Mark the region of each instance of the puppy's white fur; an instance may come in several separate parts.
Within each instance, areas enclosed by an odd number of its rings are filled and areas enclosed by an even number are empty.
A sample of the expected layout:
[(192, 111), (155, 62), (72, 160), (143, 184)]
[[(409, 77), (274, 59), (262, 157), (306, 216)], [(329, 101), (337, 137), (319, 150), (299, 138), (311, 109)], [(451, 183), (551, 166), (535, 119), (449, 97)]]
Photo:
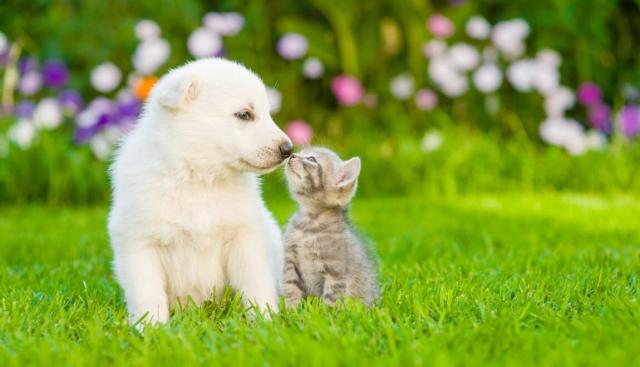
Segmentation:
[[(290, 146), (290, 141), (271, 119), (265, 87), (258, 77), (241, 65), (222, 59), (203, 59), (175, 69), (160, 80), (153, 90), (144, 112), (133, 131), (124, 139), (112, 167), (113, 199), (108, 226), (113, 250), (116, 277), (123, 288), (131, 322), (147, 316), (146, 321), (167, 322), (171, 308), (179, 302), (184, 305), (191, 299), (198, 304), (229, 285), (241, 293), (245, 301), (261, 308), (277, 310), (277, 296), (282, 272), (283, 250), (280, 230), (261, 198), (258, 175), (274, 169), (285, 159), (279, 148), (282, 144)], [(255, 119), (246, 122), (234, 114), (248, 110)]]

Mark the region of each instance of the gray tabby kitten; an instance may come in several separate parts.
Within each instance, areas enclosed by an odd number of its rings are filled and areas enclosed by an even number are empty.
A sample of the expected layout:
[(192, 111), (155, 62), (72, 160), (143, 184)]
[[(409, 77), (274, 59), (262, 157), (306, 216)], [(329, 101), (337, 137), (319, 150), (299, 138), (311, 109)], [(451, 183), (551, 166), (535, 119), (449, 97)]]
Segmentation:
[(285, 233), (285, 245), (286, 249), (284, 283), (283, 289), (287, 305), (295, 305), (307, 296), (315, 296), (323, 298), (328, 305), (333, 305), (337, 299), (346, 296), (360, 299), (369, 306), (379, 297), (380, 292), (374, 265), (364, 244), (350, 225), (348, 217), (348, 206), (355, 193), (361, 165), (358, 157), (343, 162), (336, 154), (325, 148), (311, 147), (291, 156), (285, 167), (285, 171), (291, 195), (298, 204), (299, 210), (291, 218)]

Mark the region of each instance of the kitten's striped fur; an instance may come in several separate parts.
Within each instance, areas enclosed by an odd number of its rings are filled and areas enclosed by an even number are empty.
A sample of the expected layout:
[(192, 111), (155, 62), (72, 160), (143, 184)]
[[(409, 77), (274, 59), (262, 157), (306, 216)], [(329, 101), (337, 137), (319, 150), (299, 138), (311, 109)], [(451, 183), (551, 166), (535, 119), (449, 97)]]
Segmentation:
[(360, 161), (358, 157), (344, 162), (334, 153), (324, 148), (310, 147), (291, 157), (285, 168), (289, 189), (294, 199), (298, 202), (299, 210), (291, 218), (285, 233), (285, 269), (283, 291), (288, 305), (294, 305), (307, 296), (315, 296), (323, 298), (330, 306), (343, 296), (361, 299), (365, 304), (370, 305), (379, 297), (379, 286), (374, 265), (365, 245), (355, 232), (349, 222), (348, 215), (348, 205), (356, 191), (357, 179), (360, 169)]

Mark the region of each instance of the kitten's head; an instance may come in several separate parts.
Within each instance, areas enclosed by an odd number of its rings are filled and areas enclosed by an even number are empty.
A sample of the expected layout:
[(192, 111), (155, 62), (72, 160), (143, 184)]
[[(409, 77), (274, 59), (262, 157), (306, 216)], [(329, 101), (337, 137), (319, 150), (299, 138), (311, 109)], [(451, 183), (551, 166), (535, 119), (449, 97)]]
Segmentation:
[(307, 147), (297, 154), (293, 154), (285, 166), (285, 171), (290, 192), (295, 200), (302, 206), (344, 207), (350, 202), (356, 191), (357, 181), (361, 166), (360, 158), (355, 157), (343, 162), (334, 152), (327, 149), (318, 147)]

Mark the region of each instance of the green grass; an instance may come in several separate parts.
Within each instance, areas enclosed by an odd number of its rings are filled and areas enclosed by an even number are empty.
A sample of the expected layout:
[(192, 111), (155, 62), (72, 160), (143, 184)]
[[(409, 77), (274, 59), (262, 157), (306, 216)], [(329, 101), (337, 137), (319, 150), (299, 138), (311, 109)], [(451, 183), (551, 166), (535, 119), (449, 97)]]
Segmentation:
[[(297, 310), (275, 315), (271, 321), (248, 319), (234, 297), (176, 313), (168, 325), (147, 328), (143, 337), (127, 325), (123, 298), (110, 269), (111, 255), (105, 231), (106, 208), (57, 209), (48, 207), (5, 207), (0, 209), (0, 365), (187, 365), (196, 364), (223, 365), (462, 365), (639, 365), (640, 336), (639, 278), (640, 274), (640, 199), (629, 197), (604, 197), (562, 194), (534, 194), (525, 196), (474, 196), (452, 199), (418, 199), (396, 198), (355, 200), (354, 221), (375, 243), (381, 258), (383, 293), (381, 304), (369, 310), (353, 303), (333, 309), (312, 302)], [(293, 210), (290, 202), (283, 200), (269, 203), (282, 222)]]

